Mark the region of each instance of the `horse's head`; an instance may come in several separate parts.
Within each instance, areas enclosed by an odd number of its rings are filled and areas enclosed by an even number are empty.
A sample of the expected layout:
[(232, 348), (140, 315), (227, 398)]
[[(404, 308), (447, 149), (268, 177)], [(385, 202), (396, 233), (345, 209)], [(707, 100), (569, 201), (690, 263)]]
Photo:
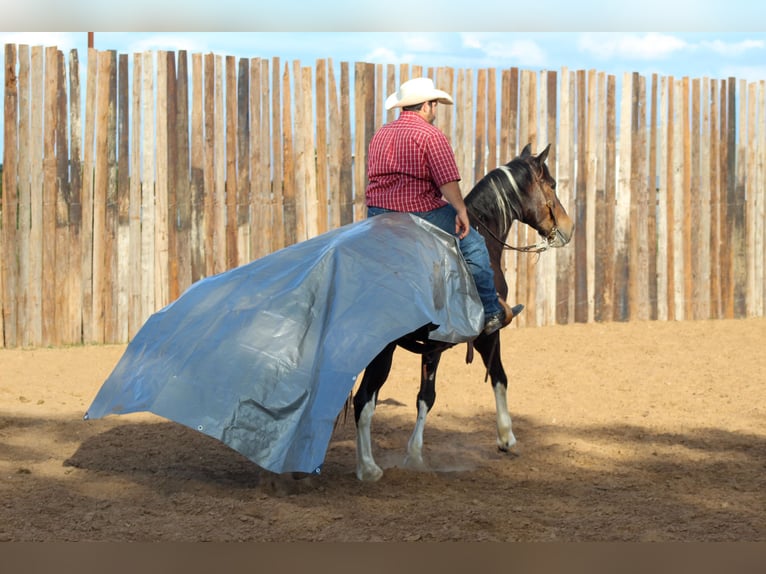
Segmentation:
[(556, 193), (556, 181), (551, 175), (546, 162), (550, 147), (550, 143), (537, 157), (531, 153), (531, 145), (527, 144), (522, 151), (521, 155), (507, 164), (510, 169), (514, 163), (521, 162), (527, 167), (526, 181), (519, 183), (519, 193), (521, 197), (520, 221), (534, 228), (548, 243), (548, 247), (560, 247), (565, 245), (570, 241), (574, 228), (574, 223), (561, 203)]

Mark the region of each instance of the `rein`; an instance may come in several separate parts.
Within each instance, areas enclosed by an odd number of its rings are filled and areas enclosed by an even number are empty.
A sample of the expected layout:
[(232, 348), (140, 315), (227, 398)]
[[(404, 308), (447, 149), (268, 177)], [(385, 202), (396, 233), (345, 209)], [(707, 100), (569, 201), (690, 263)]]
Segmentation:
[(503, 246), (504, 249), (512, 250), (520, 252), (533, 253), (540, 253), (546, 251), (549, 247), (551, 242), (555, 236), (557, 229), (554, 227), (550, 235), (537, 243), (519, 247), (513, 246), (507, 243), (495, 235), (493, 231), (485, 224), (480, 220), (474, 216), (476, 222), (480, 224), (493, 239)]
[[(551, 213), (554, 219), (554, 226), (548, 236), (544, 238), (538, 243), (519, 247), (510, 245), (500, 238), (482, 221), (474, 214), (472, 214), (475, 221), (482, 226), (491, 237), (506, 249), (520, 252), (533, 253), (540, 253), (546, 251), (554, 240), (559, 228), (555, 224), (555, 215)], [(503, 169), (512, 186), (517, 198), (521, 201), (521, 195), (516, 182), (512, 174), (508, 168)]]

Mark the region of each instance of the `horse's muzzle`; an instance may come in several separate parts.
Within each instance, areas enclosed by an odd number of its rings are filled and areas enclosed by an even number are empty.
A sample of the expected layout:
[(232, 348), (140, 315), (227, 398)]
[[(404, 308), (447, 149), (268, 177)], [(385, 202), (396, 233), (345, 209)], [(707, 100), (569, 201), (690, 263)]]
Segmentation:
[(549, 247), (557, 248), (562, 247), (569, 243), (571, 239), (573, 230), (573, 225), (568, 231), (559, 227), (556, 228), (554, 233), (549, 236)]

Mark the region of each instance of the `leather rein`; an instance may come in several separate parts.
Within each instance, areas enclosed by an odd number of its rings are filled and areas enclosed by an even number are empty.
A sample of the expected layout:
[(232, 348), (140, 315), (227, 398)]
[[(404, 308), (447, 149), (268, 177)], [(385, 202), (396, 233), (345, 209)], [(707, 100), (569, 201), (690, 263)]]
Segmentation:
[[(487, 233), (505, 249), (529, 253), (540, 253), (547, 250), (555, 239), (558, 229), (555, 214), (549, 205), (550, 214), (554, 221), (554, 225), (550, 233), (539, 242), (535, 244), (532, 244), (520, 247), (513, 246), (501, 239), (482, 221), (474, 214), (472, 213), (474, 221), (481, 225)], [(521, 204), (521, 194), (517, 184), (512, 174), (508, 168), (504, 166), (497, 168), (502, 170), (508, 178), (519, 201)]]

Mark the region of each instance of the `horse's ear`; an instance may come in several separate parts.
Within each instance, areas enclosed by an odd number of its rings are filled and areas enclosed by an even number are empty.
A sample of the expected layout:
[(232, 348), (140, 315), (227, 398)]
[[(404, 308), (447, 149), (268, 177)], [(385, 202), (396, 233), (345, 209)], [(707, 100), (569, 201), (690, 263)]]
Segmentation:
[(528, 143), (523, 149), (520, 156), (521, 158), (531, 155), (531, 143)]
[(547, 158), (551, 144), (549, 143), (543, 151), (537, 156), (536, 160), (539, 165), (540, 165), (544, 164)]

